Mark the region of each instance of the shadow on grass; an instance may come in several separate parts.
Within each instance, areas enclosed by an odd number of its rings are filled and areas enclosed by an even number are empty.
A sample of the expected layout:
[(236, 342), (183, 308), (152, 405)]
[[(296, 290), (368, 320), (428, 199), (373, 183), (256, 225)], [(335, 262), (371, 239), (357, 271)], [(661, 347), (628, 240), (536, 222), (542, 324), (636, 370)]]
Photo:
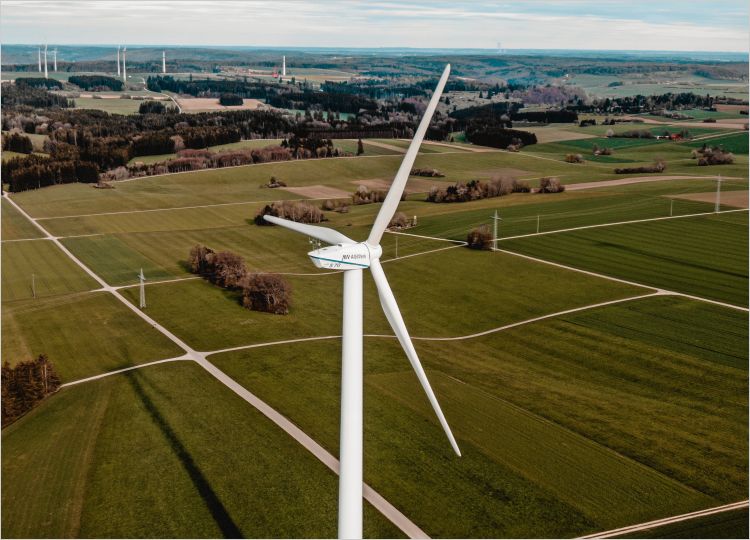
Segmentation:
[(166, 420), (146, 393), (135, 372), (126, 372), (125, 375), (154, 422), (160, 430), (188, 474), (195, 487), (225, 538), (242, 538), (242, 533), (237, 526), (190, 454)]

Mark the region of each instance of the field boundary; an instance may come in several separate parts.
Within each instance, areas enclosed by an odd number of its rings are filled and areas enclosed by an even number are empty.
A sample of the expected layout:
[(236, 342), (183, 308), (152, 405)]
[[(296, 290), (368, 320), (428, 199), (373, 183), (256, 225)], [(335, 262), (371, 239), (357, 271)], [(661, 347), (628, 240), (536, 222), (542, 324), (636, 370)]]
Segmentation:
[(649, 218), (600, 224), (587, 225), (583, 226), (532, 233), (521, 235), (517, 235), (506, 237), (498, 237), (497, 240), (501, 241), (547, 235), (589, 229), (630, 224), (667, 220), (696, 217), (739, 212), (748, 212), (750, 209), (733, 209), (731, 210), (725, 210), (717, 212), (706, 212), (680, 215), (674, 216), (665, 216), (653, 218)]
[(745, 500), (725, 505), (702, 510), (652, 521), (634, 525), (579, 537), (581, 539), (601, 539), (614, 538), (626, 534), (655, 528), (715, 514), (748, 507), (749, 501)]

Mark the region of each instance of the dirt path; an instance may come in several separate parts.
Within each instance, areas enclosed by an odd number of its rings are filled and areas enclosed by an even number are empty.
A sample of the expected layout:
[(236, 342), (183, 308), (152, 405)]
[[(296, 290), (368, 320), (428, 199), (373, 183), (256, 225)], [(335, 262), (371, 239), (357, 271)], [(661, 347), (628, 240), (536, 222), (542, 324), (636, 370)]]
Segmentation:
[[(573, 191), (606, 187), (652, 182), (679, 180), (691, 180), (695, 179), (706, 180), (715, 180), (717, 176), (676, 175), (663, 175), (661, 176), (648, 176), (621, 178), (610, 180), (571, 184), (565, 186), (566, 191)], [(738, 177), (723, 177), (727, 180), (738, 180)]]
[(404, 154), (406, 153), (407, 149), (397, 146), (375, 141), (368, 139), (363, 139), (363, 144), (370, 145)]
[(749, 500), (745, 500), (725, 505), (662, 519), (607, 531), (581, 537), (581, 539), (603, 539), (612, 538), (635, 532), (643, 531), (671, 524), (685, 521), (728, 511), (737, 510), (748, 507)]

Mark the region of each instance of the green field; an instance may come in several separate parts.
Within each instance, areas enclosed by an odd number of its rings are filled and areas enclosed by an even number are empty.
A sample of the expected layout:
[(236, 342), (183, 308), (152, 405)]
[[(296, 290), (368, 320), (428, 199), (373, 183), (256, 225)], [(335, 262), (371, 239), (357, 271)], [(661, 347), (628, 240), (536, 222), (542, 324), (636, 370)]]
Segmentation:
[[(395, 295), (408, 294), (411, 300), (402, 302), (402, 312), (414, 336), (456, 336), (483, 330), (567, 308), (646, 293), (643, 289), (618, 285), (570, 271), (549, 275), (544, 265), (524, 261), (514, 256), (471, 252), (464, 247), (384, 264)], [(193, 280), (150, 286), (147, 292), (149, 315), (169, 328), (196, 350), (209, 350), (295, 338), (338, 335), (340, 331), (340, 307), (341, 275), (329, 275), (287, 276), (294, 292), (290, 315), (282, 317), (249, 311), (240, 306), (238, 293), (229, 292), (202, 281)], [(389, 326), (378, 309), (367, 311), (365, 319), (365, 333), (390, 334)], [(485, 281), (465, 279), (472, 271), (484, 276), (493, 272), (500, 267), (504, 279), (496, 281), (489, 290)], [(366, 305), (377, 307), (378, 301), (372, 284), (367, 282), (365, 297)], [(474, 307), (477, 303), (501, 306), (481, 318)], [(123, 292), (132, 301), (137, 301), (137, 288), (130, 288)], [(198, 305), (204, 307), (196, 312), (189, 307)], [(461, 288), (450, 285), (465, 280)]]
[(502, 241), (501, 248), (533, 256), (654, 286), (747, 307), (748, 275), (748, 240), (747, 236), (748, 216), (745, 212), (655, 222), (623, 225)]
[[(541, 232), (669, 216), (713, 211), (713, 204), (673, 197), (714, 192), (716, 173), (726, 178), (721, 190), (747, 190), (747, 156), (737, 153), (735, 165), (698, 168), (686, 143), (607, 139), (619, 145), (613, 158), (640, 164), (666, 158), (669, 174), (702, 177), (575, 190), (559, 194), (520, 194), (456, 204), (427, 203), (423, 192), (411, 194), (398, 208), (419, 222), (404, 235), (385, 234), (382, 244), (385, 269), (418, 352), (464, 455), (455, 457), (381, 311), (372, 281), (365, 277), (365, 480), (431, 537), (575, 537), (746, 499), (748, 472), (748, 313), (695, 299), (656, 293), (661, 288), (746, 307), (747, 301), (748, 213), (740, 212), (609, 226), (510, 239), (535, 232), (539, 215)], [(309, 239), (278, 227), (256, 227), (253, 218), (266, 201), (302, 198), (294, 192), (259, 187), (273, 175), (293, 187), (326, 185), (351, 194), (361, 180), (391, 180), (403, 157), (365, 142), (365, 157), (292, 161), (138, 179), (105, 191), (74, 183), (14, 194), (13, 199), (97, 275), (137, 306), (137, 274), (142, 267), (147, 280), (145, 312), (337, 456), (339, 441), (341, 274), (315, 271), (306, 255)], [(294, 440), (197, 365), (182, 359), (64, 388), (2, 431), (2, 534), (7, 537), (330, 537), (336, 534), (337, 477)], [(49, 240), (29, 240), (40, 233), (5, 201), (3, 205), (3, 358), (13, 363), (46, 352), (65, 382), (183, 354), (180, 348), (108, 292), (90, 292), (100, 286)], [(567, 185), (628, 177), (612, 173), (616, 162), (563, 163), (564, 152), (586, 152), (606, 131), (556, 125), (558, 141), (531, 146), (518, 153), (461, 151), (437, 145), (426, 146), (415, 166), (441, 169), (447, 183), (509, 174), (535, 185), (540, 176), (557, 175)], [(196, 243), (241, 254), (252, 271), (284, 273), (292, 288), (291, 312), (286, 317), (250, 311), (239, 305), (239, 292), (223, 290), (189, 273), (185, 260)], [(352, 206), (348, 213), (325, 212), (325, 223), (358, 241), (366, 238), (380, 204)], [(494, 210), (500, 212), (500, 247), (514, 253), (474, 251), (460, 245), (471, 228), (490, 223)], [(739, 521), (726, 516), (652, 534), (722, 536), (741, 529)], [(382, 515), (367, 505), (364, 530), (367, 537), (402, 536)], [(638, 287), (543, 263), (555, 262), (644, 284)], [(561, 140), (565, 133), (597, 135), (593, 139)], [(341, 140), (338, 147), (356, 152), (356, 140)], [(30, 274), (35, 273), (38, 299), (31, 299)], [(403, 149), (406, 141), (382, 140)]]
[[(366, 476), (369, 482), (417, 520), (431, 536), (492, 537), (565, 536), (605, 529), (614, 523), (634, 523), (742, 496), (746, 476), (747, 390), (745, 358), (746, 318), (732, 311), (685, 300), (662, 298), (634, 302), (561, 318), (473, 340), (456, 342), (417, 342), (418, 350), (465, 456), (455, 460), (398, 346), (390, 341), (366, 340)], [(338, 390), (338, 343), (320, 342), (235, 352), (210, 357), (229, 375), (246, 385), (330, 448), (336, 449)], [(707, 332), (690, 347), (676, 346), (673, 340), (708, 314), (716, 318), (713, 328), (722, 334)], [(429, 505), (417, 494), (426, 488), (432, 492)], [(640, 332), (642, 318), (647, 316), (651, 332)], [(721, 449), (721, 456), (705, 453), (707, 447)], [(627, 316), (625, 326), (618, 324), (623, 313)], [(645, 430), (642, 418), (650, 418)]]
[(709, 146), (720, 146), (725, 150), (740, 155), (748, 155), (748, 132), (742, 133), (734, 133), (717, 137), (713, 137), (708, 139), (689, 142), (685, 143), (686, 146), (695, 147), (702, 147), (704, 143)]
[[(263, 416), (194, 364), (179, 363), (152, 367), (61, 391), (30, 414), (3, 430), (2, 482), (3, 492), (3, 537), (148, 537), (152, 538), (209, 537), (334, 537), (336, 530), (337, 479), (333, 473)], [(374, 537), (398, 538), (402, 534), (368, 505), (365, 514), (365, 534)]]
[(9, 202), (3, 199), (1, 209), (1, 233), (3, 241), (10, 240), (18, 240), (34, 238), (40, 238), (44, 235)]
[(3, 270), (2, 275), (2, 297), (4, 301), (32, 298), (35, 288), (36, 298), (67, 293), (85, 291), (98, 288), (98, 284), (72, 261), (55, 245), (50, 240), (40, 239), (17, 242), (3, 242), (2, 247)]
[(47, 354), (64, 383), (70, 381), (151, 361), (180, 356), (183, 351), (137, 316), (119, 301), (106, 292), (62, 296), (3, 303), (2, 331), (2, 358), (12, 364), (34, 358), (40, 354)]
[(121, 114), (125, 115), (138, 113), (139, 107), (143, 100), (138, 100), (115, 98), (93, 98), (76, 97), (74, 99), (76, 108), (81, 109), (94, 109), (104, 111), (111, 114)]

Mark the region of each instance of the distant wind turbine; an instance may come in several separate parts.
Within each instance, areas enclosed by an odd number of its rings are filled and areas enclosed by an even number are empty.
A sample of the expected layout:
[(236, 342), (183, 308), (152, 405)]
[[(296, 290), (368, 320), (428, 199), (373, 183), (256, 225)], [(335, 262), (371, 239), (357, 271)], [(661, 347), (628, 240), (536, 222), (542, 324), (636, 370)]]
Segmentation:
[(166, 72), (166, 54), (164, 50), (162, 53), (162, 73), (165, 74)]
[(56, 47), (52, 52), (53, 56), (53, 72), (57, 72), (57, 53), (58, 51)]
[(38, 70), (40, 74), (42, 71), (41, 52), (41, 46), (38, 46)]
[(311, 251), (307, 254), (317, 268), (343, 270), (342, 382), (341, 386), (340, 449), (338, 536), (345, 539), (362, 538), (363, 430), (363, 269), (369, 268), (376, 285), (382, 308), (388, 321), (406, 354), (457, 456), (461, 453), (423, 369), (379, 260), (382, 254), (381, 239), (397, 208), (418, 152), (449, 75), (451, 65), (447, 65), (443, 73), (366, 241), (356, 242), (335, 230), (265, 215), (265, 220), (332, 245)]
[(117, 49), (117, 72), (118, 78), (121, 74), (120, 61), (120, 46), (118, 46)]
[(122, 52), (122, 74), (123, 82), (126, 83), (127, 76), (126, 73), (126, 47), (123, 47)]
[(44, 79), (48, 78), (48, 70), (47, 51), (48, 47), (45, 43), (44, 50)]

